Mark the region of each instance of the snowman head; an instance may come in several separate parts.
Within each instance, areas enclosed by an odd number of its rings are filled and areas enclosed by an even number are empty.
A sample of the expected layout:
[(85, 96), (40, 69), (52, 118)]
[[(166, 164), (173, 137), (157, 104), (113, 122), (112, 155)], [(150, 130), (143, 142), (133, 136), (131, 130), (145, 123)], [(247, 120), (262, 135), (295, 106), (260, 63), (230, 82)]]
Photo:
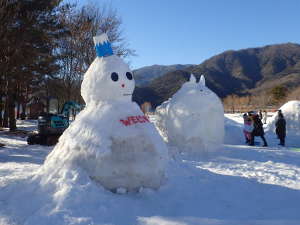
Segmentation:
[(118, 56), (114, 55), (106, 34), (102, 34), (102, 35), (94, 37), (94, 40), (97, 56), (85, 74), (81, 87), (81, 94), (83, 98), (87, 105), (91, 103), (97, 104), (104, 101), (131, 101), (132, 95), (134, 90), (135, 84), (133, 77), (132, 72), (127, 64)]
[(198, 83), (197, 83), (196, 79), (192, 73), (189, 81), (183, 84), (183, 85), (176, 94), (172, 97), (172, 101), (174, 102), (178, 102), (180, 103), (180, 107), (187, 108), (191, 110), (193, 109), (198, 110), (200, 109), (198, 108), (206, 108), (210, 105), (212, 105), (220, 101), (217, 95), (207, 87), (205, 83), (205, 79), (203, 75), (202, 74)]
[(199, 82), (198, 89), (200, 92), (202, 96), (209, 95), (213, 95), (211, 94), (215, 95), (210, 89), (206, 87), (206, 84), (204, 75), (201, 75)]
[[(189, 81), (183, 84), (182, 89), (186, 92), (190, 94), (195, 92), (196, 95), (202, 96), (214, 94), (210, 89), (206, 87), (206, 84), (204, 75), (201, 75), (199, 82), (197, 84), (196, 78), (192, 73), (189, 80)], [(199, 93), (200, 91), (200, 95)]]

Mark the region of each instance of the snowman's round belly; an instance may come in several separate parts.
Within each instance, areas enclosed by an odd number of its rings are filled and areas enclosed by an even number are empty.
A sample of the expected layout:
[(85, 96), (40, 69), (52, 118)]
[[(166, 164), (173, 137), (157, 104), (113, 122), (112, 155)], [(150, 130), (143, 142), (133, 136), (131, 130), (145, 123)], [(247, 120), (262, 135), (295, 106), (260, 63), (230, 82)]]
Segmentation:
[(111, 153), (100, 160), (102, 161), (98, 163), (93, 174), (92, 178), (105, 187), (112, 190), (120, 187), (125, 188), (128, 190), (135, 190), (142, 187), (158, 188), (160, 185), (163, 178), (163, 168), (162, 161), (160, 157), (158, 149), (155, 149), (155, 145), (146, 138), (142, 136), (137, 136), (124, 139), (112, 138)]

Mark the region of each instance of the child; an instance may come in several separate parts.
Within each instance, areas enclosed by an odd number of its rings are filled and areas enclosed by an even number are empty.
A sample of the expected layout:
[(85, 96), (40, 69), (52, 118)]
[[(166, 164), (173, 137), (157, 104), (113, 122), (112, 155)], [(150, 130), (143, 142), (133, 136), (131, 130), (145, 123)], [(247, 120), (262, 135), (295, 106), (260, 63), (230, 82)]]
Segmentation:
[(264, 124), (266, 124), (268, 115), (267, 116), (267, 112), (268, 111), (264, 110), (263, 119)]
[(253, 130), (253, 124), (251, 119), (246, 113), (243, 115), (244, 123), (244, 128), (243, 130), (247, 145), (248, 144), (251, 142), (251, 134)]

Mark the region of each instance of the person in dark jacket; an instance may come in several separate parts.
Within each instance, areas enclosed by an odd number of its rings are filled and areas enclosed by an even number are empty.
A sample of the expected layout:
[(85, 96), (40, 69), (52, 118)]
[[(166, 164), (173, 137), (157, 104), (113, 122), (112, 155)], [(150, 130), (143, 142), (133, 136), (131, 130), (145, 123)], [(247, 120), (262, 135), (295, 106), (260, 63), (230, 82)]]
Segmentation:
[(259, 110), (259, 119), (262, 120), (263, 118), (262, 110)]
[(251, 134), (251, 138), (250, 145), (254, 146), (254, 142), (255, 136), (260, 136), (264, 143), (263, 146), (264, 147), (268, 146), (266, 139), (265, 140), (264, 133), (263, 124), (259, 117), (259, 115), (255, 114), (253, 114), (252, 117), (254, 128)]
[(286, 129), (286, 122), (283, 115), (281, 111), (279, 111), (278, 114), (278, 118), (275, 123), (276, 130), (276, 134), (278, 137), (280, 141), (279, 145), (285, 146)]

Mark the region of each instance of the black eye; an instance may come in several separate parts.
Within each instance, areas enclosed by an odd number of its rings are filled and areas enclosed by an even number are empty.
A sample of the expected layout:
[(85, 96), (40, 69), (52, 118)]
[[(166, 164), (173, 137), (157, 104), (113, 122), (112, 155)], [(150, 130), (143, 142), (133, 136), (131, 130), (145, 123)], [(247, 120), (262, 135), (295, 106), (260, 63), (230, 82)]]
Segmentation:
[(116, 72), (114, 72), (111, 74), (111, 78), (114, 82), (118, 81), (119, 76), (118, 75)]
[(130, 80), (134, 79), (133, 78), (132, 74), (130, 72), (126, 72), (126, 77)]

